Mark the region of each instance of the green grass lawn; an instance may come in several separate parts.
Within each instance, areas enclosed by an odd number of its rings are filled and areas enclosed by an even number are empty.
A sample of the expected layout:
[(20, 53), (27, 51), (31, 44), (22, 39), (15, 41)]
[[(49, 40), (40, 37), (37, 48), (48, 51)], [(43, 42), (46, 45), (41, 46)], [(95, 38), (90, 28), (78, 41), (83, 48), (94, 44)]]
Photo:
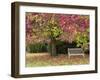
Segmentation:
[(48, 53), (26, 53), (26, 67), (35, 67), (40, 66), (38, 67), (43, 66), (53, 66), (66, 65), (76, 65), (85, 64), (89, 64), (89, 56), (87, 55), (84, 56), (86, 57), (78, 56), (71, 56), (70, 60), (67, 55), (61, 54), (55, 57), (50, 56)]

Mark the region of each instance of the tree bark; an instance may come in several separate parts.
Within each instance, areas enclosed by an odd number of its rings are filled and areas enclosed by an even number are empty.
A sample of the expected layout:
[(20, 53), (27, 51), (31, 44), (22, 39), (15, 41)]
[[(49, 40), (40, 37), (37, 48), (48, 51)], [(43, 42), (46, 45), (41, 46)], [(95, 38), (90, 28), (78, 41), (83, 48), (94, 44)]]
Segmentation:
[(51, 39), (51, 41), (48, 46), (49, 46), (49, 51), (51, 55), (52, 56), (57, 56), (56, 45), (56, 40), (55, 39)]

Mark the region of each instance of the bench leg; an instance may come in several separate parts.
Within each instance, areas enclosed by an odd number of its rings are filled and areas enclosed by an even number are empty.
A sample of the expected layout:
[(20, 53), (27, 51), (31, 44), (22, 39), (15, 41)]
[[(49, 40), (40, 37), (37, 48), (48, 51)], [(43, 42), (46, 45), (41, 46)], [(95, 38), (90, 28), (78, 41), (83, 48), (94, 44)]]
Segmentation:
[(85, 57), (85, 54), (83, 54), (83, 57)]
[(70, 55), (68, 55), (68, 59), (70, 59)]

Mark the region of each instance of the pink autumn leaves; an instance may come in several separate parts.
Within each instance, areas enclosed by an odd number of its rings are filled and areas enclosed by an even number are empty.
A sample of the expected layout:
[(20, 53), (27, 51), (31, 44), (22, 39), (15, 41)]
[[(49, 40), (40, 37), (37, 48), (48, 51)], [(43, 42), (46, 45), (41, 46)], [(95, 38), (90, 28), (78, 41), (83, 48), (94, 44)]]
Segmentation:
[(86, 31), (89, 27), (89, 16), (85, 15), (81, 15), (69, 14), (62, 14), (61, 16), (60, 14), (59, 21), (60, 26), (64, 33), (62, 34), (60, 38), (62, 39), (60, 40), (65, 40), (69, 42), (75, 41), (75, 39), (77, 35), (78, 32), (82, 33)]
[[(89, 26), (89, 17), (88, 15), (84, 15), (68, 14), (61, 14), (45, 13), (27, 13), (26, 18), (26, 38), (28, 41), (29, 42), (33, 42), (34, 40), (36, 41), (40, 39), (41, 36), (41, 41), (43, 37), (43, 40), (47, 38), (42, 36), (44, 35), (42, 35), (44, 31), (48, 30), (46, 28), (48, 27), (45, 27), (49, 25), (48, 24), (51, 20), (53, 18), (55, 22), (54, 23), (56, 22), (57, 23), (57, 27), (61, 29), (63, 32), (58, 38), (58, 39), (65, 40), (69, 42), (75, 41), (74, 40), (78, 32), (82, 33), (86, 31), (87, 28), (88, 30)], [(39, 36), (35, 36), (40, 32), (42, 31), (43, 32), (39, 34)]]
[(77, 30), (78, 31), (85, 31), (86, 28), (89, 27), (89, 18), (87, 16), (77, 15), (72, 15), (66, 14), (68, 15), (64, 14), (66, 15), (61, 15), (59, 19), (59, 23), (61, 28), (62, 28), (63, 31), (68, 32), (73, 32)]

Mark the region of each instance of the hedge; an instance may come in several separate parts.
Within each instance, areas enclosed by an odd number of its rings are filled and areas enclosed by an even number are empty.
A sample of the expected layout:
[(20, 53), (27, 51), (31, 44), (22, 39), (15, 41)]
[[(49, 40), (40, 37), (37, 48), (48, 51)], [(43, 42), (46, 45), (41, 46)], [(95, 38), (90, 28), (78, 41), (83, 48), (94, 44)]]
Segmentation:
[[(33, 43), (35, 44), (31, 44), (26, 47), (26, 51), (31, 53), (35, 53), (46, 52), (50, 52), (51, 48), (51, 46), (45, 43)], [(71, 43), (65, 42), (66, 41), (62, 41), (58, 40), (60, 41), (56, 41), (56, 49), (58, 54), (66, 54), (67, 52), (68, 47), (69, 48), (73, 48), (76, 47), (76, 43), (75, 42)]]

